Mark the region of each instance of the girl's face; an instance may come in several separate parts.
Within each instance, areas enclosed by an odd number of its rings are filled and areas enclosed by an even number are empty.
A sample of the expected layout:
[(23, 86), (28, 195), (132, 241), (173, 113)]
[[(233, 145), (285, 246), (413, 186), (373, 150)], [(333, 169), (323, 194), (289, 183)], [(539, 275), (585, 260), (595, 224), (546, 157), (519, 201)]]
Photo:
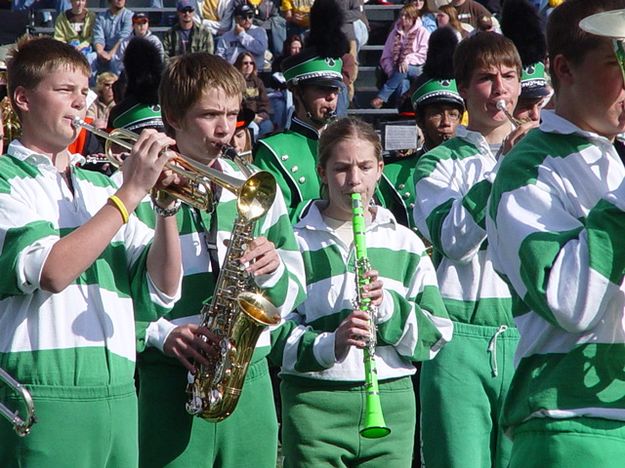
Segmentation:
[(290, 54), (291, 56), (300, 53), (302, 46), (302, 44), (298, 41), (293, 41), (290, 45), (290, 50), (289, 48)]
[(255, 68), (255, 64), (254, 59), (246, 55), (243, 59), (241, 63), (241, 71), (243, 75), (247, 78), (248, 77), (254, 72)]
[(376, 185), (382, 174), (383, 162), (377, 159), (374, 146), (369, 142), (363, 139), (352, 138), (341, 141), (335, 145), (332, 153), (324, 167), (318, 165), (318, 171), (323, 183), (327, 186), (329, 203), (323, 214), (332, 218), (346, 221), (352, 219), (351, 193), (361, 193), (364, 206), (367, 206), (373, 196)]
[(406, 14), (401, 14), (400, 19), (400, 26), (404, 31), (408, 31), (409, 30), (413, 27), (415, 23), (415, 19)]
[(449, 23), (449, 17), (446, 13), (439, 11), (436, 15), (436, 19), (438, 27), (443, 27), (448, 25)]

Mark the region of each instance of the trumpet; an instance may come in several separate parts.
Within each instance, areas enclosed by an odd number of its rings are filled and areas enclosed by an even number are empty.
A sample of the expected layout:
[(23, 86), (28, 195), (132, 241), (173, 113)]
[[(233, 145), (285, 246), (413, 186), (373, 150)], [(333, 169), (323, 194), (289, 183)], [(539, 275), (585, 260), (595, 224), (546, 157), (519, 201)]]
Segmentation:
[[(215, 202), (210, 184), (214, 183), (236, 194), (241, 188), (242, 181), (207, 166), (183, 155), (175, 152), (175, 157), (166, 164), (166, 168), (188, 180), (188, 184), (169, 187), (163, 190), (172, 196), (191, 206), (201, 210), (213, 211)], [(110, 133), (99, 129), (76, 116), (72, 121), (73, 126), (77, 128), (84, 128), (105, 140), (105, 153), (107, 160), (117, 168), (120, 164), (118, 159), (114, 157), (112, 149), (114, 144), (130, 151), (140, 135), (122, 128), (112, 130)]]
[(511, 124), (514, 130), (525, 122), (521, 121), (521, 120), (514, 117), (507, 109), (505, 100), (501, 99), (496, 102), (496, 106), (498, 110), (502, 111), (507, 118)]
[(19, 416), (17, 411), (12, 411), (6, 406), (0, 403), (0, 414), (6, 418), (13, 426), (17, 434), (21, 437), (23, 437), (29, 434), (32, 426), (37, 420), (35, 414), (35, 409), (31, 394), (29, 392), (25, 387), (14, 379), (4, 370), (0, 368), (0, 381), (4, 382), (5, 385), (18, 394), (22, 399), (26, 408), (27, 412), (26, 418), (24, 419)]

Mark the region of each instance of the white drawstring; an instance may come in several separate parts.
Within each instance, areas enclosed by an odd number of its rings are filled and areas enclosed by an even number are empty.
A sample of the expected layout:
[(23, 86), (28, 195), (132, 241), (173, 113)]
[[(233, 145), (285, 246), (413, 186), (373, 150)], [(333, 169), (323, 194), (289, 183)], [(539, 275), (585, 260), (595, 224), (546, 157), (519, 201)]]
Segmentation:
[(489, 342), (487, 350), (490, 354), (491, 369), (494, 377), (498, 377), (497, 358), (497, 351), (496, 344), (498, 336), (503, 333), (508, 329), (508, 325), (501, 325), (495, 333)]

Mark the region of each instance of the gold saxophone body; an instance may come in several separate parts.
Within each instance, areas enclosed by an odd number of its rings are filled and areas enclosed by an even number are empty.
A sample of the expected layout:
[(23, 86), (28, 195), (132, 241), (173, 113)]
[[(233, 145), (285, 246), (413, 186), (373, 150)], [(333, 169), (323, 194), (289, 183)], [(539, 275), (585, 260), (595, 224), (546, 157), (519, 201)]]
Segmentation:
[[(195, 374), (190, 374), (187, 389), (189, 400), (185, 407), (189, 413), (214, 422), (227, 418), (236, 408), (248, 368), (260, 334), (268, 326), (278, 324), (280, 320), (280, 312), (269, 300), (265, 298), (239, 260), (252, 240), (255, 223), (269, 208), (273, 202), (276, 192), (275, 178), (267, 172), (261, 171), (250, 175), (237, 194), (237, 216), (227, 249), (225, 259), (220, 271), (211, 304), (205, 304), (200, 313), (200, 323), (215, 335), (219, 342), (217, 354), (207, 355), (209, 366), (198, 365)], [(249, 166), (241, 166), (244, 173), (250, 173)]]

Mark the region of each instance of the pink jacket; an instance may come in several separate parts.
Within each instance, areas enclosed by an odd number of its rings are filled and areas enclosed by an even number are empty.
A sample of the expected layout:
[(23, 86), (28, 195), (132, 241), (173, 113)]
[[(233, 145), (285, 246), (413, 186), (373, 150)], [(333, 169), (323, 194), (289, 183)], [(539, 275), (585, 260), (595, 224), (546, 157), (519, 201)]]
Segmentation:
[(393, 49), (395, 37), (398, 33), (404, 41), (411, 32), (417, 30), (411, 48), (412, 52), (407, 55), (409, 65), (422, 65), (425, 61), (428, 48), (428, 43), (430, 34), (422, 25), (421, 19), (417, 18), (413, 26), (408, 33), (398, 29), (399, 21), (395, 23), (386, 40), (380, 62), (381, 66), (389, 78), (396, 69), (393, 63)]

